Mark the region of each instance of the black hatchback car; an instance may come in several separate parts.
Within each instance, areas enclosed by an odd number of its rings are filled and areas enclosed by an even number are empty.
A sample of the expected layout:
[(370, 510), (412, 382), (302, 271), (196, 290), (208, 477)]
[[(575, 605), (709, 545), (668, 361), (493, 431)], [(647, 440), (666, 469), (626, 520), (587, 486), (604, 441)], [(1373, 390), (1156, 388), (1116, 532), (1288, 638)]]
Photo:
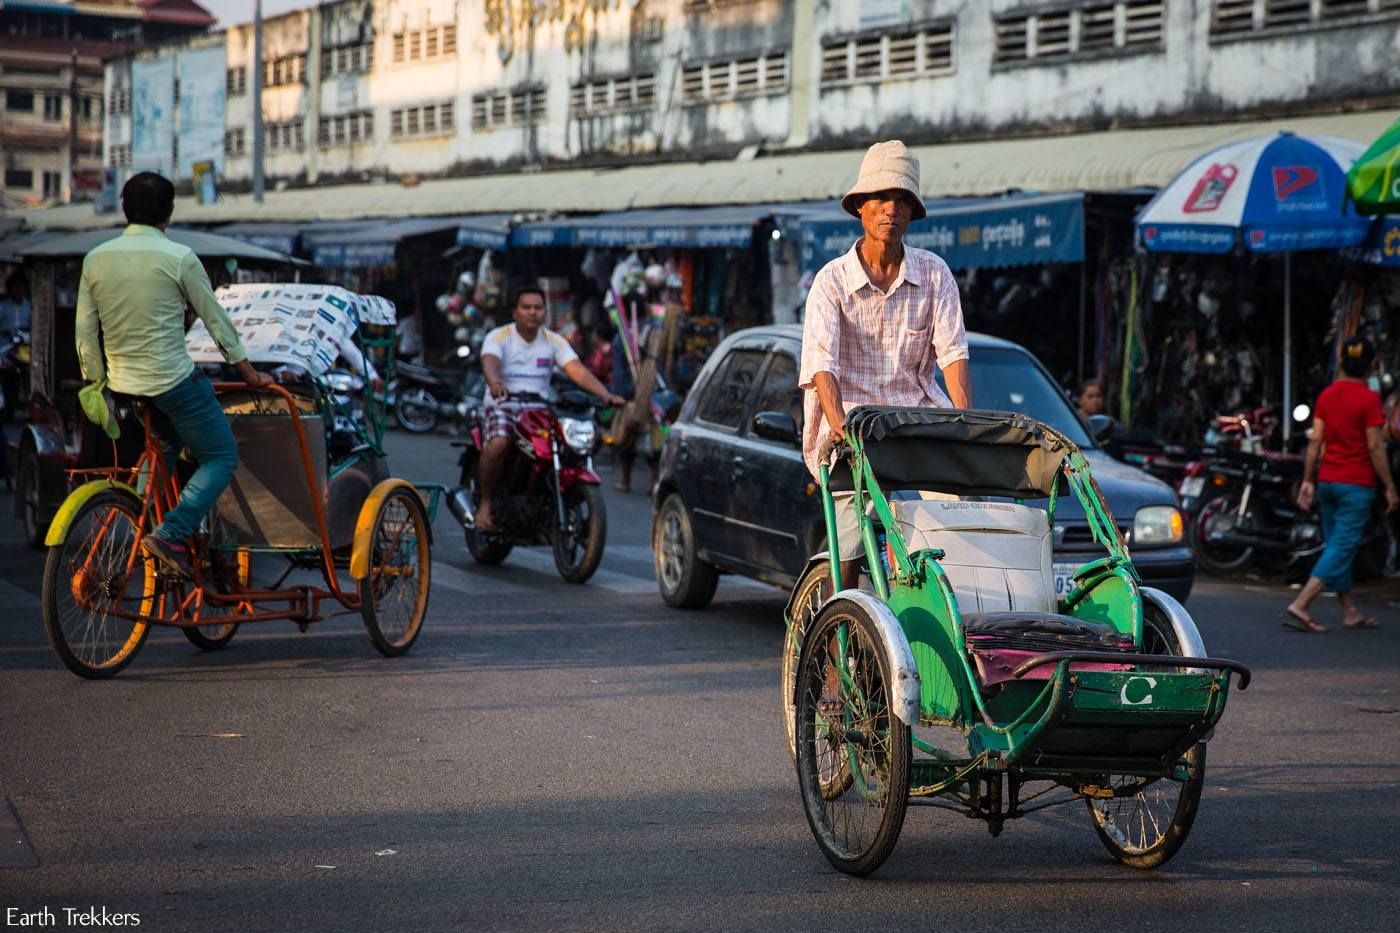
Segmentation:
[[(802, 329), (795, 324), (744, 329), (725, 340), (703, 368), (663, 448), (653, 507), (652, 542), (659, 590), (669, 606), (700, 609), (712, 599), (720, 573), (734, 573), (791, 589), (812, 555), (825, 552), (825, 528), (818, 487), (805, 467), (800, 448), (803, 394), (797, 385)], [(973, 393), (979, 408), (1023, 413), (1051, 425), (1080, 446), (1127, 542), (1142, 581), (1185, 601), (1194, 581), (1194, 559), (1182, 536), (1183, 527), (1174, 491), (1163, 482), (1102, 452), (1063, 391), (1035, 357), (1018, 344), (970, 332), (968, 336)], [(1076, 500), (1060, 498), (1053, 532), (1056, 587), (1063, 592), (1073, 571), (1085, 561), (1101, 555)]]

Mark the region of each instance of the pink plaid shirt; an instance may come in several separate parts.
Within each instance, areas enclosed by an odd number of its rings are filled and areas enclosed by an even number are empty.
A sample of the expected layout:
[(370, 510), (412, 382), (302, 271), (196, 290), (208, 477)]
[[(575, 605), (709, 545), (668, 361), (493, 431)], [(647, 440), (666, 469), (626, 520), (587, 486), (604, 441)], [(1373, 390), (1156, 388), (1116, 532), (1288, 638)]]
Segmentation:
[(846, 412), (865, 404), (900, 406), (952, 407), (949, 399), (936, 382), (936, 371), (969, 356), (957, 284), (945, 262), (931, 251), (906, 246), (902, 269), (886, 295), (873, 286), (857, 254), (859, 240), (849, 252), (829, 262), (816, 274), (806, 304), (799, 386), (805, 390), (803, 456), (814, 478), (817, 474), (819, 449), (829, 430), (814, 387), (814, 375), (829, 371), (837, 381)]

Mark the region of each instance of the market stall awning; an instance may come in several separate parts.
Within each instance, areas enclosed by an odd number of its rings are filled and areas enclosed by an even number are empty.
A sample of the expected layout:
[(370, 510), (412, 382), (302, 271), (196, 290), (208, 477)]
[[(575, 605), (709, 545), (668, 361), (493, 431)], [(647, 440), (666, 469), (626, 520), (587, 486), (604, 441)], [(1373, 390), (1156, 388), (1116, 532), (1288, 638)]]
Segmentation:
[[(177, 199), (175, 217), (183, 223), (352, 221), (367, 217), (420, 218), (459, 213), (465, 204), (480, 212), (594, 212), (671, 207), (820, 201), (841, 197), (856, 178), (864, 149), (827, 151), (771, 152), (754, 159), (666, 162), (610, 168), (577, 168), (432, 179), (410, 186), (381, 182), (328, 187), (323, 185), (267, 191), (264, 203), (233, 197), (202, 206), (191, 197)], [(1123, 129), (1098, 132), (916, 146), (925, 197), (997, 195), (1010, 190), (1046, 192), (1105, 191), (1164, 186), (1200, 155), (1227, 143), (1289, 129), (1299, 134), (1345, 137), (1364, 144), (1376, 138), (1400, 116), (1393, 109), (1247, 122)], [(119, 224), (120, 217), (96, 214), (88, 203), (23, 212), (28, 227), (91, 228)]]
[(241, 240), (264, 248), (286, 253), (295, 253), (303, 225), (288, 223), (235, 223), (216, 227), (211, 232)]
[(312, 265), (324, 268), (371, 268), (394, 264), (397, 246), (404, 239), (422, 235), (458, 230), (462, 222), (471, 218), (457, 217), (435, 217), (392, 221), (378, 220), (303, 230), (302, 238), (311, 256)]
[[(175, 227), (171, 227), (164, 232), (170, 240), (188, 247), (202, 259), (221, 258), (271, 263), (304, 264), (294, 257), (233, 238), (212, 233)], [(120, 228), (76, 233), (43, 239), (21, 248), (18, 252), (24, 257), (82, 257), (102, 243), (121, 235)]]
[(511, 230), (512, 215), (501, 213), (480, 215), (465, 219), (458, 225), (455, 245), (459, 246), (502, 251), (508, 249)]
[[(1084, 197), (1083, 193), (1050, 195), (1022, 195), (994, 198), (926, 201), (927, 217), (911, 224), (903, 239), (908, 245), (935, 251), (953, 268), (977, 268), (1082, 261), (1084, 253)], [(778, 227), (800, 237), (804, 270), (813, 271), (849, 249), (861, 235), (860, 223), (833, 202), (821, 207), (779, 212)]]
[(703, 247), (747, 247), (751, 245), (755, 225), (773, 215), (777, 207), (770, 204), (721, 207), (618, 211), (583, 217), (560, 218), (521, 224), (511, 234), (511, 245), (518, 247), (558, 247), (562, 246), (634, 248), (649, 247), (692, 248)]

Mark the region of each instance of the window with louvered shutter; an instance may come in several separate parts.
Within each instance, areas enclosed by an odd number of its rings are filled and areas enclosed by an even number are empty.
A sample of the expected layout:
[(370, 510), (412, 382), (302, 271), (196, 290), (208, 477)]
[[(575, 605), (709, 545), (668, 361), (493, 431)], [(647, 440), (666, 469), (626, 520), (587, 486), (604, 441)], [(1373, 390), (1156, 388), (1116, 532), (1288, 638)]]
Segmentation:
[(654, 107), (656, 103), (656, 78), (654, 74), (639, 75), (636, 80), (636, 89), (635, 102), (637, 106), (646, 107)]
[(1293, 25), (1308, 23), (1311, 19), (1311, 0), (1265, 0), (1264, 21), (1264, 27), (1271, 27)]
[(691, 65), (682, 67), (682, 99), (687, 102), (703, 100), (706, 96), (705, 87), (705, 80), (706, 65)]
[(848, 53), (849, 43), (844, 42), (836, 44), (822, 46), (822, 64), (820, 80), (822, 84), (845, 81), (850, 78)]
[(1068, 53), (1070, 49), (1070, 11), (1042, 14), (1036, 18), (1036, 57), (1047, 57)]
[(737, 61), (735, 67), (735, 93), (742, 95), (756, 92), (759, 87), (759, 63), (756, 58)]
[(1369, 12), (1368, 0), (1320, 0), (1319, 16), (1323, 19), (1329, 19), (1340, 18), (1365, 14)]
[(488, 118), (488, 99), (482, 95), (474, 95), (471, 100), (472, 108), (472, 127), (475, 129), (481, 129), (486, 127)]
[(501, 94), (491, 96), (490, 109), (490, 123), (493, 125), (500, 125), (505, 123), (508, 117), (508, 112), (509, 100), (507, 95)]
[(1125, 18), (1124, 47), (1160, 46), (1163, 42), (1163, 0), (1137, 0), (1125, 4)]
[(1079, 51), (1091, 51), (1114, 48), (1115, 42), (1115, 8), (1112, 4), (1084, 9), (1079, 12), (1080, 22)]
[(777, 52), (765, 56), (763, 64), (763, 84), (766, 89), (778, 89), (787, 86), (787, 57), (785, 52)]
[(891, 37), (889, 41), (887, 74), (891, 77), (907, 76), (917, 73), (919, 65), (918, 58), (919, 33), (910, 33)]
[(571, 112), (576, 113), (582, 113), (587, 110), (588, 94), (588, 86), (584, 83), (575, 83), (570, 89), (569, 107)]
[(456, 24), (447, 24), (442, 27), (441, 48), (442, 55), (455, 55), (457, 50), (457, 28)]
[(1254, 0), (1215, 0), (1212, 12), (1211, 33), (1217, 35), (1232, 34), (1251, 31), (1254, 29)]
[(994, 61), (999, 62), (1008, 62), (1025, 61), (1028, 57), (1027, 43), (1028, 33), (1028, 18), (1024, 17), (1010, 18), (995, 21), (995, 46)]
[(424, 58), (432, 58), (438, 56), (439, 32), (438, 28), (430, 28), (425, 31), (424, 36), (425, 45), (424, 54)]
[(924, 69), (926, 73), (948, 72), (954, 68), (953, 27), (949, 26), (924, 32)]
[(854, 74), (855, 78), (877, 77), (881, 75), (882, 45), (882, 38), (877, 36), (868, 38), (855, 40), (855, 61)]

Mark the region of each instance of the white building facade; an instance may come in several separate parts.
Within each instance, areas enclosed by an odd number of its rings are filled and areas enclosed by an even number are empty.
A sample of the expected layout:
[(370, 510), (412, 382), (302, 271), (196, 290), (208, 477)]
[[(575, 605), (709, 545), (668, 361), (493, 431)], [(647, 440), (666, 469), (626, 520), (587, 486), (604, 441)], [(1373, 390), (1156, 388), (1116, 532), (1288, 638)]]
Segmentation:
[[(381, 178), (428, 177), (575, 164), (618, 164), (731, 156), (753, 146), (771, 151), (858, 146), (893, 135), (918, 143), (1141, 125), (1206, 122), (1389, 106), (1400, 91), (1400, 0), (599, 0), (340, 0), (266, 20), (263, 38), (264, 167), (269, 184), (316, 185)], [(246, 185), (252, 173), (252, 26), (244, 25), (184, 43), (183, 48), (219, 45), (225, 53), (224, 151), (216, 166), (224, 184)], [(119, 107), (136, 74), (168, 74), (148, 62), (182, 53), (166, 46), (108, 63), (105, 164), (127, 171), (160, 167), (132, 152), (133, 121)], [(172, 121), (171, 162), (179, 170), (182, 123)]]

